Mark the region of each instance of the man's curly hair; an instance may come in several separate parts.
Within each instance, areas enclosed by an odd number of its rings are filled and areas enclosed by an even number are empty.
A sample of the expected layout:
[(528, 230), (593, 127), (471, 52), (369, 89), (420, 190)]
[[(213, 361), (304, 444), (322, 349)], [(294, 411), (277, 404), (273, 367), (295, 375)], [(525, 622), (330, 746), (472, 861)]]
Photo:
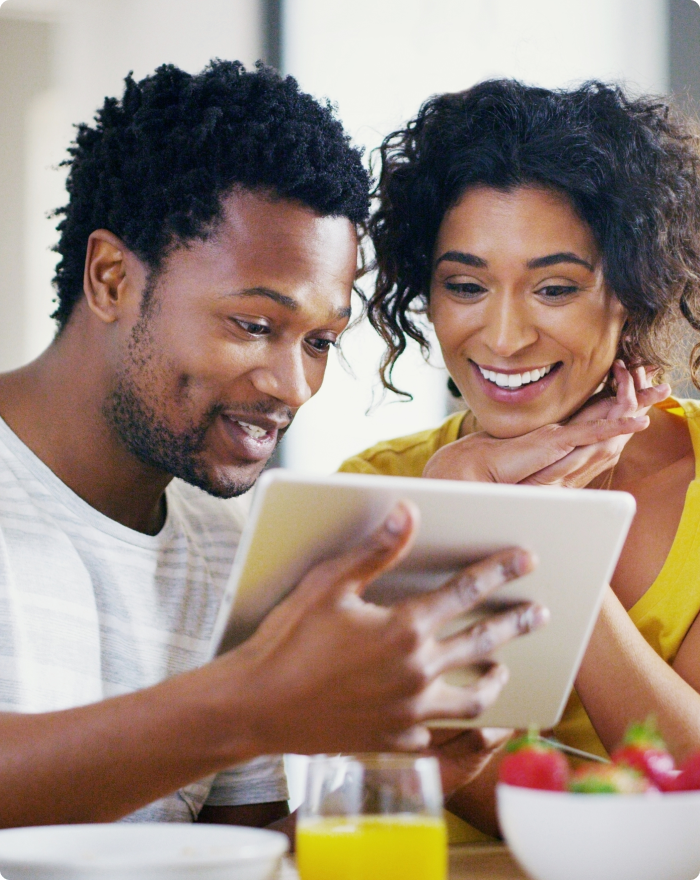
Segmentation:
[[(593, 81), (573, 90), (550, 91), (511, 80), (486, 81), (462, 92), (431, 97), (404, 129), (389, 134), (380, 148), (381, 169), (374, 195), (379, 205), (369, 224), (378, 272), (376, 291), (370, 301), (370, 319), (388, 346), (381, 368), (385, 386), (400, 393), (390, 380), (393, 366), (412, 338), (428, 353), (428, 342), (418, 317), (428, 304), (434, 248), (442, 218), (470, 187), (485, 186), (507, 191), (522, 185), (539, 186), (562, 192), (593, 233), (602, 254), (604, 279), (629, 313), (621, 337), (619, 354), (629, 366), (645, 364), (663, 370), (675, 364), (678, 338), (700, 329), (700, 206), (699, 139), (690, 123), (674, 113), (665, 102), (650, 98), (630, 99), (621, 88)], [(699, 388), (700, 345), (691, 354), (691, 377)]]
[(358, 149), (352, 147), (330, 103), (322, 104), (299, 90), (296, 81), (260, 64), (253, 73), (240, 63), (216, 60), (195, 76), (166, 64), (138, 83), (129, 74), (122, 99), (108, 98), (95, 117), (95, 125), (79, 124), (75, 143), (69, 148), (68, 204), (55, 212), (63, 217), (57, 227), (61, 237), (55, 249), (61, 256), (54, 280), (59, 302), (53, 315), (62, 331), (82, 293), (85, 255), (88, 237), (95, 229), (104, 228), (118, 236), (155, 273), (171, 248), (196, 238), (206, 238), (222, 217), (222, 199), (237, 186), (300, 202), (323, 216), (342, 216), (361, 226), (368, 214), (369, 180)]

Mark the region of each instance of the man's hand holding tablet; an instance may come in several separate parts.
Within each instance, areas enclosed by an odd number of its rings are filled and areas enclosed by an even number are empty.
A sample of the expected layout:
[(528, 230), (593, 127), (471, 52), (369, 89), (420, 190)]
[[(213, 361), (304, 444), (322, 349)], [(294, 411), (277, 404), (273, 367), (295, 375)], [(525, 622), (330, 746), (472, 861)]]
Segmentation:
[[(212, 699), (223, 701), (222, 716), (231, 719), (231, 701), (236, 702), (241, 729), (256, 731), (256, 741), (250, 743), (250, 756), (281, 751), (306, 753), (420, 749), (429, 746), (430, 734), (425, 722), (435, 718), (474, 718), (495, 701), (509, 676), (506, 668), (490, 660), (493, 651), (518, 636), (540, 627), (548, 620), (548, 610), (527, 601), (499, 611), (490, 610), (473, 627), (442, 641), (436, 635), (446, 623), (476, 609), (500, 586), (534, 569), (533, 555), (522, 549), (503, 550), (462, 570), (437, 591), (413, 596), (387, 608), (363, 600), (364, 589), (379, 575), (395, 566), (409, 551), (418, 527), (418, 509), (410, 502), (398, 502), (380, 528), (359, 545), (312, 568), (290, 595), (270, 612), (251, 638), (213, 662), (221, 671), (219, 690), (213, 688)], [(479, 672), (470, 686), (453, 687), (440, 678), (445, 671), (471, 666)], [(479, 746), (475, 748), (474, 770), (478, 769)]]

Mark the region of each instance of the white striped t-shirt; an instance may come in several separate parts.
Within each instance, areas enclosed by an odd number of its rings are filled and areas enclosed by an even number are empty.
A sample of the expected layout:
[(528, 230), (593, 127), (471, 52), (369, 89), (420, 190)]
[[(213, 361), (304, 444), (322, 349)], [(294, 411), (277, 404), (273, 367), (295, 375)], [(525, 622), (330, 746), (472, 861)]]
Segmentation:
[[(242, 529), (243, 515), (237, 503), (217, 499), (177, 479), (166, 489), (167, 515), (163, 528), (155, 537), (134, 531), (99, 513), (68, 488), (0, 419), (0, 712), (44, 712), (78, 706), (150, 686), (177, 673), (200, 666), (206, 660), (211, 632)], [(263, 757), (194, 784), (131, 815), (129, 820), (194, 821), (203, 804), (234, 805), (285, 800), (288, 794), (281, 757)]]

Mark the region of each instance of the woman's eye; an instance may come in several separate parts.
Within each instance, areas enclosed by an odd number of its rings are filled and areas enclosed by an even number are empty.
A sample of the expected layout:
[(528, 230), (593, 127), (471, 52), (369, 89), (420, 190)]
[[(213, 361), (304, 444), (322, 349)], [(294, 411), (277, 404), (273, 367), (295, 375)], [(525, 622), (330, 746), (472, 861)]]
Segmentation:
[(486, 288), (481, 285), (474, 282), (461, 282), (445, 281), (445, 288), (449, 291), (465, 298), (476, 297), (486, 292)]
[(578, 287), (574, 285), (548, 285), (537, 290), (536, 293), (541, 296), (552, 299), (561, 298), (574, 293), (578, 292)]
[(264, 324), (252, 321), (248, 321), (241, 319), (234, 319), (236, 324), (247, 333), (254, 336), (262, 336), (267, 334), (270, 332), (270, 328)]

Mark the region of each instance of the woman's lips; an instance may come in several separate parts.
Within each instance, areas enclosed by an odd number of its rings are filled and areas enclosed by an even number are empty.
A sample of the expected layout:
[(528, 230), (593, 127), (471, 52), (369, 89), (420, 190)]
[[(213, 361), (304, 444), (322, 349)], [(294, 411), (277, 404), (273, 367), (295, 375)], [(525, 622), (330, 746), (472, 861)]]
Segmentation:
[(231, 416), (223, 415), (221, 418), (228, 437), (232, 444), (235, 457), (249, 461), (260, 461), (268, 459), (273, 453), (277, 443), (279, 431), (277, 427), (262, 426), (242, 419), (236, 419)]
[[(557, 374), (562, 363), (558, 362), (550, 366), (549, 372), (541, 378), (522, 384), (518, 387), (501, 387), (485, 377), (476, 363), (471, 360), (470, 364), (478, 385), (489, 398), (497, 402), (513, 404), (520, 404), (530, 402), (544, 392), (552, 382)], [(516, 375), (532, 371), (502, 370), (493, 370), (481, 367), (487, 371), (505, 374)], [(537, 372), (542, 373), (542, 367)]]

